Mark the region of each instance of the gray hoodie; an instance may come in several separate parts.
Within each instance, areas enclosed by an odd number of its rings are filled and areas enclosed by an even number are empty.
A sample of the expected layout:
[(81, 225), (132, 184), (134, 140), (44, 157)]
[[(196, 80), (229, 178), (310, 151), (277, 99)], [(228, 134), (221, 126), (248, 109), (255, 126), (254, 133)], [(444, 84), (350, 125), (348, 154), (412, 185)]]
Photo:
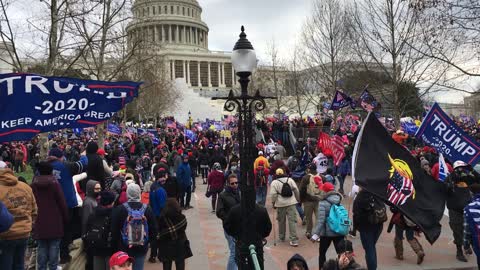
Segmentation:
[(316, 227), (313, 233), (319, 236), (334, 237), (341, 235), (337, 234), (330, 229), (327, 224), (327, 218), (330, 212), (331, 204), (338, 204), (342, 201), (342, 197), (337, 191), (331, 191), (325, 194), (325, 198), (319, 202), (318, 210), (317, 223)]
[(94, 208), (97, 207), (97, 202), (94, 189), (95, 185), (99, 183), (98, 181), (93, 180), (89, 180), (86, 185), (86, 196), (83, 202), (82, 209), (82, 214), (81, 218), (82, 224), (82, 234), (83, 236), (86, 232), (86, 227), (89, 215), (93, 213), (94, 212)]

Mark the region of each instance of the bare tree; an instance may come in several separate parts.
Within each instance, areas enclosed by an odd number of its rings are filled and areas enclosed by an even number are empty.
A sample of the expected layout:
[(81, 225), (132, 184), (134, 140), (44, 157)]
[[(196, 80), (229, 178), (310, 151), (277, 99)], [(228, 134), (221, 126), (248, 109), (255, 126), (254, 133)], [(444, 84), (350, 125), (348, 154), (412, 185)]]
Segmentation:
[(418, 48), (423, 46), (421, 31), (426, 25), (420, 20), (418, 11), (410, 6), (409, 1), (397, 0), (356, 0), (352, 11), (353, 24), (349, 28), (350, 38), (358, 42), (352, 43), (356, 56), (367, 70), (375, 70), (384, 74), (391, 83), (381, 90), (384, 102), (391, 107), (396, 126), (400, 126), (400, 118), (405, 108), (400, 104), (408, 104), (408, 102), (402, 102), (401, 83), (409, 83), (420, 89), (419, 98), (434, 91), (439, 82), (446, 80), (447, 66), (433, 59), (427, 57), (414, 48), (413, 43)]
[(344, 1), (340, 0), (314, 0), (312, 12), (303, 27), (302, 40), (306, 50), (305, 64), (308, 69), (307, 74), (310, 78), (311, 82), (310, 90), (305, 92), (309, 99), (319, 108), (320, 108), (325, 95), (332, 97), (337, 89), (341, 87), (340, 83), (345, 70), (349, 68), (348, 62), (351, 58), (349, 51), (350, 44), (347, 30), (349, 19)]
[(299, 114), (302, 119), (313, 101), (306, 96), (306, 90), (309, 82), (308, 78), (302, 70), (301, 61), (300, 55), (302, 55), (298, 46), (295, 46), (290, 62), (289, 73), (286, 87), (289, 91), (289, 94), (293, 96), (294, 100), (293, 105), (291, 108), (291, 111)]

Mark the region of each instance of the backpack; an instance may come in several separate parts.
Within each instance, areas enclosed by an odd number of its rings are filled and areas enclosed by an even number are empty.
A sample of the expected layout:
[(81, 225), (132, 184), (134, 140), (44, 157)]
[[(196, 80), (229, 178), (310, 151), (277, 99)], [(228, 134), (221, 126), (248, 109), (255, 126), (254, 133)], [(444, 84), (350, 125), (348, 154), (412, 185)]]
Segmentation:
[(292, 196), (293, 194), (292, 188), (291, 187), (288, 183), (288, 177), (286, 182), (282, 182), (279, 180), (282, 184), (282, 186), (280, 194), (282, 197), (286, 197), (287, 198)]
[(371, 196), (369, 204), (368, 222), (371, 224), (380, 224), (386, 222), (388, 218), (387, 217), (386, 209), (385, 205), (373, 196)]
[(121, 232), (123, 244), (131, 248), (131, 247), (146, 246), (148, 243), (148, 225), (147, 220), (144, 214), (147, 207), (144, 203), (141, 208), (137, 210), (132, 209), (127, 203), (122, 204), (128, 210), (128, 215), (125, 221)]
[(257, 169), (257, 175), (256, 173), (257, 179), (257, 185), (259, 186), (263, 186), (266, 182), (265, 170), (263, 166), (259, 166)]
[(82, 239), (87, 247), (97, 249), (101, 249), (110, 248), (111, 237), (110, 224), (110, 216), (104, 217), (95, 216), (93, 220), (92, 224), (85, 234)]
[(329, 214), (327, 218), (327, 224), (330, 229), (337, 234), (342, 235), (344, 235), (343, 236), (348, 234), (351, 223), (350, 218), (349, 220), (348, 212), (343, 205), (339, 204), (332, 204), (330, 208)]

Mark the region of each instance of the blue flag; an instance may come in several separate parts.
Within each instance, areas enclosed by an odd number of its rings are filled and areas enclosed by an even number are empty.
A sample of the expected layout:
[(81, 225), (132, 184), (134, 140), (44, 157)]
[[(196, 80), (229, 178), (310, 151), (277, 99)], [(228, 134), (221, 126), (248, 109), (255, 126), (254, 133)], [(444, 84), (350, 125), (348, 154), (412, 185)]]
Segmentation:
[(58, 77), (49, 77), (33, 74), (11, 74), (0, 74), (0, 142), (23, 140), (28, 140), (40, 133), (58, 130), (65, 128), (84, 128), (102, 123), (110, 118), (138, 95), (138, 89), (141, 83), (131, 82), (108, 82)]
[(377, 110), (380, 108), (380, 105), (376, 100), (370, 93), (366, 88), (360, 96), (357, 103), (365, 110), (368, 112), (372, 111)]
[(421, 139), (426, 143), (436, 148), (439, 153), (443, 153), (450, 161), (455, 161), (460, 160), (466, 163), (473, 165), (477, 164), (480, 160), (480, 147), (476, 141), (472, 137), (467, 134), (451, 120), (439, 106), (436, 102), (423, 120), (421, 125), (416, 134), (417, 138)]
[(448, 168), (446, 164), (445, 160), (442, 153), (440, 153), (439, 156), (439, 180), (443, 183), (449, 174)]
[(120, 135), (122, 134), (122, 128), (114, 124), (108, 124), (107, 129), (108, 132), (113, 134)]
[(185, 132), (185, 136), (193, 142), (197, 141), (196, 140), (196, 135), (192, 130), (186, 129)]
[(333, 110), (339, 110), (352, 104), (352, 99), (346, 94), (337, 90), (334, 96), (334, 98), (331, 104), (330, 109)]

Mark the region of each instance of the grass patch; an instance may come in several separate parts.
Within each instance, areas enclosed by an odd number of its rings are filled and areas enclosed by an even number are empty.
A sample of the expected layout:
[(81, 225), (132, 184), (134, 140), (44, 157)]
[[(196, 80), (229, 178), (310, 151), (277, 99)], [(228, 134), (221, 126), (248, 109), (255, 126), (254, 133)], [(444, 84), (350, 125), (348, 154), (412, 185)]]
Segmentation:
[(16, 173), (14, 174), (18, 177), (22, 176), (26, 179), (27, 183), (29, 183), (30, 184), (33, 179), (34, 174), (30, 166), (28, 166), (27, 164), (26, 169), (24, 172)]

